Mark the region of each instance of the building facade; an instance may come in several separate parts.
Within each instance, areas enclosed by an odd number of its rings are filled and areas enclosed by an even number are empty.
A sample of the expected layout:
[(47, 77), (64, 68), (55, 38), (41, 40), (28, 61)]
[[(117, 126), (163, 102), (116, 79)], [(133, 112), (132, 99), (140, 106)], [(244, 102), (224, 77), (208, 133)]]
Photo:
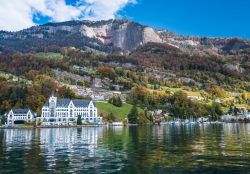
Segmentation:
[(7, 125), (23, 124), (29, 122), (31, 122), (35, 120), (36, 115), (32, 110), (28, 109), (12, 109), (6, 113), (5, 116), (7, 120)]
[(59, 98), (53, 93), (50, 97), (46, 102), (42, 109), (42, 114), (40, 119), (42, 123), (40, 124), (43, 125), (72, 125), (76, 124), (77, 120), (78, 117), (81, 116), (82, 123), (96, 123), (98, 124), (102, 122), (102, 117), (98, 117), (97, 109), (94, 104), (93, 101), (89, 100), (71, 99), (63, 99)]

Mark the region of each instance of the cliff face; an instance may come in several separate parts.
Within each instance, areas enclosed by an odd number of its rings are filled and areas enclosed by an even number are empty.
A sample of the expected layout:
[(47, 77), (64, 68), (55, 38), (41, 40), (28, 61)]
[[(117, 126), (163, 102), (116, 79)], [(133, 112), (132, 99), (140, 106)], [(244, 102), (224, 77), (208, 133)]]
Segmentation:
[(162, 40), (154, 29), (147, 27), (143, 26), (133, 22), (125, 21), (121, 24), (117, 25), (116, 21), (114, 21), (108, 24), (94, 27), (85, 25), (81, 26), (80, 32), (84, 35), (91, 38), (95, 38), (99, 40), (105, 45), (112, 45), (115, 47), (120, 48), (124, 50), (132, 50), (136, 48), (140, 45), (150, 42), (162, 42)]
[(144, 45), (149, 42), (162, 43), (173, 46), (185, 52), (206, 55), (236, 55), (250, 49), (250, 41), (236, 38), (219, 38), (197, 37), (184, 37), (168, 31), (162, 30), (158, 30), (145, 26), (139, 24), (132, 21), (124, 20), (109, 20), (107, 21), (72, 21), (57, 23), (50, 23), (40, 26), (36, 26), (17, 32), (0, 32), (0, 50), (28, 52), (32, 50), (41, 49), (52, 46), (61, 47), (76, 47), (82, 49), (88, 49), (88, 48), (109, 53), (115, 50), (130, 51), (130, 52), (139, 46)]
[(112, 41), (114, 46), (117, 47), (127, 50), (131, 50), (142, 44), (143, 40), (143, 27), (138, 25), (134, 23), (126, 23), (126, 24), (120, 27), (119, 29), (115, 30), (112, 31), (113, 35)]
[[(162, 40), (155, 30), (151, 28), (141, 25), (137, 23), (126, 20), (111, 20), (107, 21), (99, 21), (95, 22), (87, 21), (72, 21), (60, 23), (50, 23), (43, 25), (39, 26), (35, 26), (18, 32), (0, 32), (0, 46), (5, 47), (16, 49), (14, 47), (18, 47), (18, 43), (25, 43), (29, 48), (39, 47), (39, 48), (47, 45), (66, 46), (72, 46), (82, 48), (90, 48), (95, 49), (106, 52), (112, 50), (112, 48), (115, 48), (127, 51), (130, 51), (148, 42), (161, 42)], [(68, 43), (63, 42), (67, 38)], [(17, 50), (21, 51), (21, 49), (17, 49)], [(16, 43), (12, 42), (15, 40)], [(30, 43), (35, 42), (32, 44)]]

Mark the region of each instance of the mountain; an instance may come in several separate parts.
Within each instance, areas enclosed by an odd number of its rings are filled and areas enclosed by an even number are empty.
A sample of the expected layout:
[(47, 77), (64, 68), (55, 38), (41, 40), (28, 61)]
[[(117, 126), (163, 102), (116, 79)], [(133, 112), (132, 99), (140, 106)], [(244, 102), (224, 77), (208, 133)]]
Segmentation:
[[(224, 108), (228, 108), (235, 104), (248, 107), (247, 103), (250, 99), (250, 41), (245, 39), (233, 38), (188, 37), (164, 30), (159, 30), (127, 20), (109, 20), (107, 21), (72, 21), (57, 23), (50, 23), (40, 26), (36, 26), (16, 32), (0, 31), (0, 114), (14, 107), (26, 107), (40, 112), (43, 105), (52, 90), (58, 89), (61, 96), (66, 98), (89, 97), (108, 99), (118, 94), (113, 90), (121, 92), (121, 97), (129, 103), (136, 103), (142, 108), (147, 108), (151, 110), (166, 109), (166, 103), (173, 100), (172, 95), (178, 91), (182, 91), (197, 102), (193, 106), (197, 112), (197, 105), (207, 114), (214, 114), (213, 103), (219, 100)], [(183, 110), (182, 101), (178, 107)], [(105, 110), (104, 115), (110, 113)]]
[(57, 23), (49, 23), (42, 25), (33, 27), (16, 32), (12, 32), (0, 31), (0, 51), (4, 51), (13, 52), (13, 51), (26, 52), (42, 49), (45, 47), (74, 47), (82, 49), (92, 49), (108, 53), (119, 51), (130, 52), (134, 50), (138, 47), (150, 42), (167, 44), (189, 53), (193, 54), (210, 55), (244, 55), (250, 53), (250, 41), (245, 39), (235, 38), (219, 38), (197, 37), (189, 37), (183, 36), (164, 30), (159, 30), (146, 26), (137, 23), (132, 21), (116, 19), (115, 20), (99, 21), (72, 21)]
[(50, 23), (43, 25), (39, 26), (35, 26), (24, 30), (16, 32), (0, 32), (0, 44), (2, 50), (18, 50), (16, 51), (26, 52), (44, 47), (54, 46), (63, 47), (70, 47), (70, 46), (83, 49), (89, 48), (105, 52), (111, 52), (115, 50), (121, 50), (128, 51), (133, 49), (140, 45), (144, 44), (148, 42), (161, 42), (162, 40), (158, 34), (154, 29), (140, 25), (140, 24), (126, 20), (110, 20), (106, 21), (99, 21), (95, 22), (89, 21), (73, 21), (58, 23)]

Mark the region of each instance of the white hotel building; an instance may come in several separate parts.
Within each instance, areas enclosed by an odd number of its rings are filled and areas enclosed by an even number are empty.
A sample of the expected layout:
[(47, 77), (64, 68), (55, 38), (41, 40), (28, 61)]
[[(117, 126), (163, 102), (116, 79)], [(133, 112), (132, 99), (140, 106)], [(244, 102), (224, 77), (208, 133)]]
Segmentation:
[(91, 100), (69, 99), (61, 99), (59, 98), (53, 93), (50, 97), (46, 102), (42, 109), (42, 114), (40, 119), (42, 123), (40, 124), (45, 125), (72, 125), (76, 123), (77, 121), (78, 116), (81, 116), (82, 122), (83, 123), (95, 123), (99, 124), (102, 123), (102, 117), (98, 117), (97, 109), (94, 104)]

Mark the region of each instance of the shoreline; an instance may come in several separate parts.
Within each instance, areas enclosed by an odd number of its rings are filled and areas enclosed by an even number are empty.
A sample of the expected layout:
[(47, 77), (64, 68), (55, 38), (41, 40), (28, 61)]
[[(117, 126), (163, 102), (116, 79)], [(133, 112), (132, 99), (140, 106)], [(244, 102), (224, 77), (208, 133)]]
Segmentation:
[(173, 124), (169, 122), (165, 123), (164, 122), (159, 125), (157, 124), (147, 124), (141, 125), (137, 124), (117, 125), (104, 124), (100, 125), (81, 125), (63, 126), (54, 125), (48, 126), (0, 126), (0, 129), (35, 129), (52, 128), (75, 128), (92, 127), (123, 127), (146, 126), (162, 126), (171, 125), (178, 126), (195, 125), (200, 125), (198, 126), (213, 124), (250, 124), (250, 122), (209, 122), (205, 123), (189, 124)]
[(62, 126), (52, 125), (50, 126), (0, 126), (0, 129), (33, 129), (48, 128), (75, 128), (90, 127), (103, 127), (107, 125), (84, 125), (68, 126)]

